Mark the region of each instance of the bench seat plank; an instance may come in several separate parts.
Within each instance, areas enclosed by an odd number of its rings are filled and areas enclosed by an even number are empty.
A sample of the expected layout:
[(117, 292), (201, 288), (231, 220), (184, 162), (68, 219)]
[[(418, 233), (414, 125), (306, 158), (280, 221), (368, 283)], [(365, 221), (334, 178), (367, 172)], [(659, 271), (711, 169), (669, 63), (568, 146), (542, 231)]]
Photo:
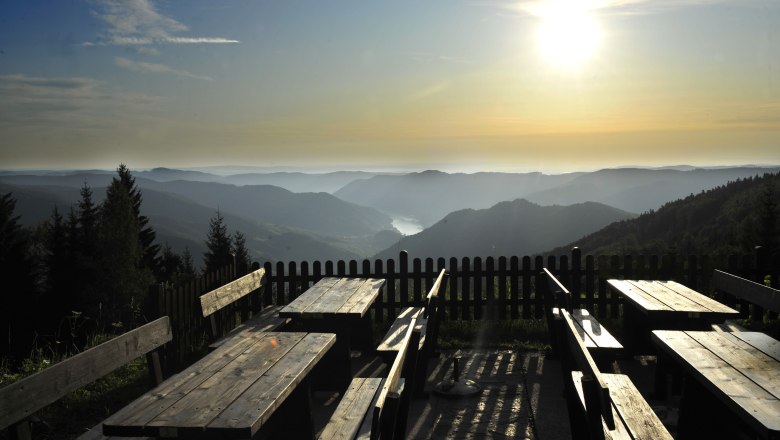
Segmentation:
[(284, 306), (269, 306), (248, 320), (242, 323), (228, 334), (209, 345), (209, 350), (214, 350), (222, 345), (226, 343), (234, 343), (242, 339), (250, 336), (254, 333), (261, 332), (277, 331), (289, 323), (291, 319), (278, 316), (278, 312)]
[(369, 434), (370, 432), (370, 413), (369, 408), (373, 408), (384, 378), (354, 378), (345, 392), (332, 416), (320, 435), (319, 440), (335, 440), (352, 439), (356, 437), (364, 419), (369, 419)]
[[(601, 373), (603, 378), (609, 388), (612, 405), (613, 418), (616, 422), (615, 430), (608, 431), (605, 425), (605, 431), (614, 439), (672, 439), (672, 437), (628, 376), (621, 374), (613, 374)], [(584, 395), (582, 387), (582, 372), (574, 371), (572, 377), (582, 405), (584, 405)]]
[[(589, 313), (587, 309), (574, 309), (571, 314), (579, 335), (583, 340), (587, 348), (592, 349), (623, 349), (622, 344), (602, 325), (598, 322), (596, 318)], [(555, 319), (562, 319), (559, 308), (553, 308), (553, 315)]]
[(387, 353), (391, 356), (397, 353), (403, 341), (411, 319), (417, 318), (417, 323), (416, 328), (421, 331), (420, 349), (424, 346), (427, 323), (427, 319), (422, 318), (423, 307), (405, 307), (396, 318), (378, 346), (377, 351), (381, 353)]

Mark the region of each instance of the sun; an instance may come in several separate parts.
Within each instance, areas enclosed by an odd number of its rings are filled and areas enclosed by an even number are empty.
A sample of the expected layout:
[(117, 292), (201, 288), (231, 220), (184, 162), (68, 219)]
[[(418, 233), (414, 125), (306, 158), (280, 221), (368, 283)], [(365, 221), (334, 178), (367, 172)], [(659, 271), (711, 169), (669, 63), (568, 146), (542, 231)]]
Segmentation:
[(580, 67), (583, 63), (592, 58), (601, 42), (602, 33), (596, 20), (583, 5), (584, 1), (560, 0), (547, 2), (538, 8), (537, 13), (541, 20), (537, 32), (538, 48), (545, 59), (554, 64), (562, 67), (575, 68)]

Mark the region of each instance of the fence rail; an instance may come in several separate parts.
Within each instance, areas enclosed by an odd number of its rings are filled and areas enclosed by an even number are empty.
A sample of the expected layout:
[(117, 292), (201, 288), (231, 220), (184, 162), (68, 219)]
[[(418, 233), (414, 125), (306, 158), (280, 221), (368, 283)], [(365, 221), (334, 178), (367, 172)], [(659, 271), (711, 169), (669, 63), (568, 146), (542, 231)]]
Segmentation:
[[(767, 275), (773, 287), (777, 287), (780, 274), (780, 260), (771, 258), (758, 247), (754, 254), (737, 256), (657, 255), (585, 256), (576, 248), (568, 255), (553, 256), (484, 258), (411, 259), (404, 250), (397, 259), (383, 260), (265, 263), (266, 287), (251, 296), (252, 305), (287, 304), (323, 277), (335, 276), (383, 278), (387, 282), (372, 309), (372, 317), (377, 323), (393, 320), (402, 307), (421, 304), (440, 270), (447, 269), (448, 275), (444, 297), (445, 320), (495, 320), (540, 319), (544, 316), (542, 298), (534, 294), (543, 266), (551, 269), (574, 294), (575, 306), (588, 308), (595, 316), (618, 318), (620, 313), (620, 298), (607, 288), (606, 279), (665, 279), (677, 281), (705, 294), (710, 294), (710, 277), (713, 269), (719, 269), (762, 283)], [(187, 285), (174, 288), (158, 287), (158, 314), (171, 316), (178, 359), (186, 356), (187, 347), (197, 347), (205, 335), (205, 322), (200, 314), (198, 298), (204, 293), (241, 276), (231, 266)], [(739, 309), (745, 318), (751, 315), (751, 308), (727, 298), (722, 300)], [(226, 310), (221, 320), (229, 325), (235, 321), (236, 310)]]

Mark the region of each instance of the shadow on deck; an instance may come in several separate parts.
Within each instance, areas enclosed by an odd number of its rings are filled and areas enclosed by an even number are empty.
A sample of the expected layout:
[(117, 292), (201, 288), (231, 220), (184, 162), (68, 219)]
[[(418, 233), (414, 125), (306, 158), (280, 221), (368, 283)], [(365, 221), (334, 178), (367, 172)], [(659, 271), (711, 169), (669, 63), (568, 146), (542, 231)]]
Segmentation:
[[(410, 412), (407, 439), (462, 439), (485, 438), (546, 439), (569, 439), (570, 435), (565, 402), (562, 396), (562, 384), (559, 361), (547, 361), (543, 352), (519, 352), (507, 350), (460, 350), (456, 353), (461, 355), (461, 377), (476, 381), (482, 389), (480, 395), (458, 399), (443, 398), (430, 393), (431, 386), (452, 375), (452, 358), (456, 352), (447, 350), (431, 362), (426, 386), (427, 398), (413, 400)], [(338, 403), (338, 396), (328, 393), (315, 393), (315, 425), (322, 428)], [(358, 376), (381, 376), (384, 370), (378, 359), (357, 358), (354, 374)]]

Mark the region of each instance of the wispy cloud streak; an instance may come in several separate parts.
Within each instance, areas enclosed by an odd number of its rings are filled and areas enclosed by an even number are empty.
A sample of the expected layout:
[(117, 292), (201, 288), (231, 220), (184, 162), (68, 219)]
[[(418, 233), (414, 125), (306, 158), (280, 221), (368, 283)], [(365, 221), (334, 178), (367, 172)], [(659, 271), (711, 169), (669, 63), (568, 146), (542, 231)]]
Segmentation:
[(609, 15), (643, 15), (654, 14), (684, 7), (703, 6), (727, 3), (736, 3), (743, 0), (517, 0), (511, 3), (499, 2), (479, 2), (475, 4), (498, 6), (502, 8), (511, 10), (520, 15), (532, 15), (536, 16), (542, 14), (545, 8), (552, 4), (570, 4), (578, 8)]
[(172, 68), (162, 64), (135, 61), (120, 57), (115, 57), (115, 64), (120, 67), (133, 71), (142, 73), (165, 74), (188, 78), (211, 81), (211, 77), (198, 75), (185, 71)]
[(108, 45), (133, 46), (140, 46), (174, 44), (237, 44), (238, 40), (220, 37), (183, 36), (177, 35), (189, 30), (187, 26), (169, 17), (164, 16), (157, 11), (151, 0), (95, 0), (96, 9), (93, 14), (107, 26), (105, 33), (97, 40), (83, 43), (84, 46)]

